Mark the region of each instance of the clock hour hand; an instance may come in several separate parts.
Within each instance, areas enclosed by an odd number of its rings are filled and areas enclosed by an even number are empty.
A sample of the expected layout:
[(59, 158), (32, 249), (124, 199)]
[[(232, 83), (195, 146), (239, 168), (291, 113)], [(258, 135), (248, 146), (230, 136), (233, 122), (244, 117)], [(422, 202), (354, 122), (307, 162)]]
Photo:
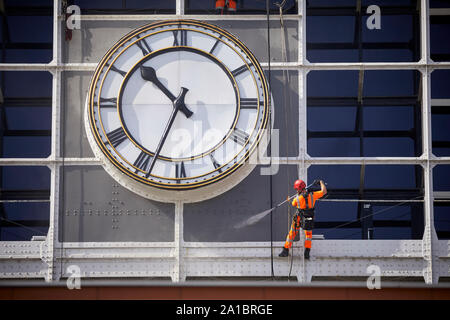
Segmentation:
[[(142, 78), (147, 81), (149, 81), (156, 85), (172, 102), (174, 105), (177, 98), (160, 82), (161, 81), (157, 78), (155, 69), (151, 67), (145, 66), (141, 66), (140, 69)], [(179, 110), (184, 113), (187, 118), (191, 117), (193, 113), (192, 111), (188, 109), (184, 103), (184, 96), (183, 98), (183, 103), (180, 107), (179, 105)], [(187, 88), (186, 91), (187, 93)]]
[(177, 98), (175, 98), (174, 103), (173, 101), (174, 107), (172, 113), (164, 131), (162, 138), (160, 140), (156, 150), (150, 164), (146, 177), (147, 179), (150, 174), (162, 149), (163, 146), (170, 130), (173, 124), (178, 111), (180, 111), (183, 105), (185, 108), (184, 99), (186, 94), (188, 90), (187, 88), (181, 87), (182, 90)]

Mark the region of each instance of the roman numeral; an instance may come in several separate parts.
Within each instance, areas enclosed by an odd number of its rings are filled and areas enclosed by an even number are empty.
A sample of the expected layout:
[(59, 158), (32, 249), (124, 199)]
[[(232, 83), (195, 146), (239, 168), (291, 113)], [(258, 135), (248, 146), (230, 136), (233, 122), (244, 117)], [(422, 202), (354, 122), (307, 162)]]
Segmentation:
[(240, 67), (236, 69), (231, 72), (233, 75), (235, 77), (243, 73), (244, 72), (249, 70), (248, 67), (252, 66), (251, 65), (251, 64), (247, 67), (247, 65), (243, 65)]
[[(143, 39), (141, 40), (136, 42), (136, 44), (141, 50), (144, 56), (145, 56), (152, 52), (152, 51), (145, 39)], [(139, 36), (138, 37), (139, 39)]]
[[(139, 169), (145, 172), (147, 170), (151, 157), (151, 156), (143, 151), (142, 151), (137, 158), (133, 165)], [(134, 171), (137, 173), (138, 171), (139, 170)]]
[(219, 38), (220, 39), (222, 38), (222, 35), (220, 35), (218, 40), (215, 42), (209, 53), (212, 54), (213, 52), (216, 48), (220, 42)]
[(233, 141), (243, 146), (244, 145), (245, 145), (249, 137), (249, 135), (244, 131), (236, 127), (231, 135), (231, 139), (232, 137)]
[[(243, 109), (257, 109), (258, 105), (258, 100), (255, 98), (241, 98), (240, 101), (240, 108)], [(261, 101), (260, 103), (262, 103)]]
[[(185, 169), (184, 162), (180, 162), (182, 163), (180, 164), (177, 163), (175, 166), (175, 175), (177, 179), (181, 178), (185, 178), (186, 177), (186, 173)], [(179, 184), (179, 181), (178, 182)]]
[(219, 169), (221, 166), (213, 156), (214, 155), (210, 154), (210, 157), (213, 165), (216, 170), (217, 168), (220, 174), (222, 171), (223, 170)]
[[(174, 39), (173, 46), (186, 46), (187, 44), (187, 31), (185, 30), (175, 30), (173, 31)], [(178, 40), (178, 34), (180, 34), (180, 43)]]
[(112, 131), (107, 134), (107, 137), (112, 146), (115, 148), (125, 140), (127, 139), (126, 133), (125, 132), (122, 127), (120, 127)]
[[(100, 108), (115, 108), (117, 104), (117, 98), (104, 98), (100, 97)], [(95, 107), (96, 106), (98, 105), (96, 100), (94, 103)]]
[(110, 70), (111, 70), (120, 74), (124, 77), (125, 77), (126, 73), (126, 72), (119, 69), (113, 65), (111, 65)]

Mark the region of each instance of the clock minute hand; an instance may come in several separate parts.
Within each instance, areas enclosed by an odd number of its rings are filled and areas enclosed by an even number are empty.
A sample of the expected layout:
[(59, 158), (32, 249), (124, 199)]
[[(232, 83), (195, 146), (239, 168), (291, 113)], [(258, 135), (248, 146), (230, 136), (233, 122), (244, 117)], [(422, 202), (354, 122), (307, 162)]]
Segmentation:
[[(149, 81), (156, 85), (171, 101), (174, 105), (175, 107), (175, 103), (177, 99), (160, 81), (157, 77), (155, 69), (151, 67), (145, 66), (141, 66), (140, 69), (142, 78), (147, 81)], [(184, 95), (183, 97), (183, 101), (182, 105), (179, 106), (179, 110), (184, 113), (184, 115), (188, 118), (192, 116), (193, 112), (187, 108), (185, 104), (184, 103)]]
[(163, 135), (158, 145), (153, 158), (152, 158), (146, 177), (147, 179), (150, 174), (162, 149), (163, 146), (170, 130), (174, 122), (176, 116), (179, 110), (181, 110), (182, 106), (185, 106), (184, 101), (185, 96), (188, 90), (187, 88), (181, 87), (182, 90), (177, 98), (175, 98), (174, 103), (173, 101), (174, 107), (172, 113), (164, 131)]

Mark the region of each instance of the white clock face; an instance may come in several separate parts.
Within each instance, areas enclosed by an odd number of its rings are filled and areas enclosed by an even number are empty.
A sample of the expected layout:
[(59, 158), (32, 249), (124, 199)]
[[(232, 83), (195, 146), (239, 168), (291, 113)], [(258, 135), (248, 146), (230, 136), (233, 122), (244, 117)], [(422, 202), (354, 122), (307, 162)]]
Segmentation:
[(92, 80), (88, 98), (89, 125), (97, 145), (108, 162), (134, 180), (148, 186), (169, 190), (185, 190), (203, 187), (219, 181), (235, 172), (247, 160), (258, 144), (267, 125), (269, 110), (269, 93), (261, 67), (248, 49), (232, 35), (217, 27), (196, 21), (183, 20), (161, 22), (139, 28), (121, 39), (105, 56), (99, 64)]

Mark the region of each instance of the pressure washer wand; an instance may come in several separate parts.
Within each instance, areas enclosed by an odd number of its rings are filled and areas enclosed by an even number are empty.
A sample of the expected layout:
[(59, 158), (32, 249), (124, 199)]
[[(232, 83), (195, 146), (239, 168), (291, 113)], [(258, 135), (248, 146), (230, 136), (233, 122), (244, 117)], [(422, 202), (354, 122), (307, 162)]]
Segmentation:
[[(296, 196), (297, 196), (297, 193), (296, 193), (272, 208), (264, 211), (253, 216), (242, 222), (235, 225), (234, 228), (237, 229), (248, 226), (252, 225), (258, 222), (266, 216), (271, 212), (285, 203), (289, 201)], [(310, 188), (315, 185), (314, 184), (310, 184), (310, 185), (306, 187), (306, 189)]]

